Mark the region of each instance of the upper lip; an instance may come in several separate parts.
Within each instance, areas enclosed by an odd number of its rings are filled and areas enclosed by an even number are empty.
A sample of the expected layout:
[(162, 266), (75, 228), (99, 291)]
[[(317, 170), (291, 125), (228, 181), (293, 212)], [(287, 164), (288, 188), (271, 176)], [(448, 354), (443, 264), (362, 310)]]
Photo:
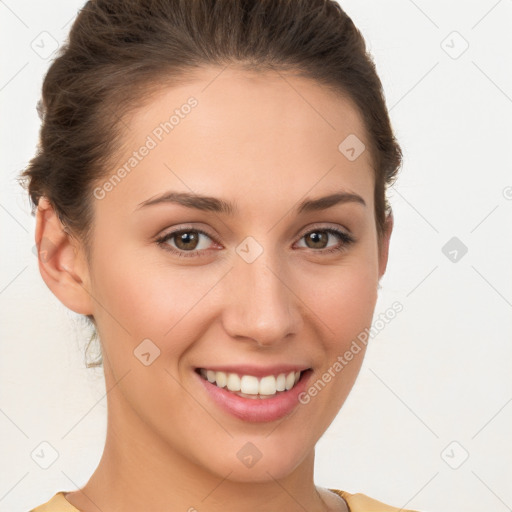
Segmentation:
[(233, 373), (241, 375), (249, 375), (257, 377), (262, 377), (272, 375), (286, 374), (298, 371), (302, 372), (311, 368), (304, 365), (283, 364), (268, 366), (257, 366), (244, 364), (242, 365), (209, 365), (197, 367), (218, 372), (219, 371), (227, 373)]

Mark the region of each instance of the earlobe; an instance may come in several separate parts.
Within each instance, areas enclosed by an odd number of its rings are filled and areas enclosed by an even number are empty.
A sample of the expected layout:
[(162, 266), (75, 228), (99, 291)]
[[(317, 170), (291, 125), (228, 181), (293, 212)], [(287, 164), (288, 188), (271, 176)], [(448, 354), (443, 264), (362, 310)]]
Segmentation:
[(38, 249), (38, 260), (40, 273), (47, 286), (66, 307), (80, 314), (93, 314), (89, 288), (88, 268), (76, 240), (68, 234), (49, 201), (46, 197), (41, 197), (38, 204), (36, 215), (35, 243)]
[(392, 210), (391, 209), (386, 218), (385, 224), (385, 228), (380, 249), (379, 260), (379, 281), (386, 271), (389, 253), (389, 247), (390, 239), (393, 228), (394, 223), (394, 219)]

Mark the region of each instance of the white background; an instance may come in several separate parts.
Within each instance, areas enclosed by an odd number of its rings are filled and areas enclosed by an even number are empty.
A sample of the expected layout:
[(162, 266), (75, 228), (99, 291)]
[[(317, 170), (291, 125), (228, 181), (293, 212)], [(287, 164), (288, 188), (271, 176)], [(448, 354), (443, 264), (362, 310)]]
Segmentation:
[[(391, 240), (390, 259), (375, 313), (375, 318), (398, 299), (405, 309), (371, 340), (365, 362), (351, 395), (317, 447), (316, 485), (364, 493), (391, 505), (429, 512), (512, 511), (512, 378), (512, 170), (510, 156), (512, 108), (512, 1), (349, 0), (340, 2), (365, 36), (382, 79), (394, 129), (404, 152), (404, 166), (389, 196), (395, 213), (395, 229)], [(45, 31), (61, 44), (82, 1), (52, 1), (2, 0), (0, 4), (0, 227), (1, 231), (0, 300), (1, 353), (0, 358), (0, 511), (21, 512), (48, 500), (57, 490), (73, 490), (85, 483), (96, 467), (103, 448), (106, 420), (105, 390), (101, 370), (84, 368), (83, 349), (89, 332), (80, 327), (79, 316), (65, 309), (44, 285), (33, 253), (35, 224), (27, 198), (15, 179), (35, 152), (40, 122), (35, 110), (44, 74), (52, 58), (42, 59), (32, 48)], [(35, 463), (30, 453), (43, 441), (48, 441), (60, 456), (46, 471)], [(469, 249), (457, 262), (450, 261), (441, 248), (455, 236)], [(470, 47), (459, 57), (465, 38)]]

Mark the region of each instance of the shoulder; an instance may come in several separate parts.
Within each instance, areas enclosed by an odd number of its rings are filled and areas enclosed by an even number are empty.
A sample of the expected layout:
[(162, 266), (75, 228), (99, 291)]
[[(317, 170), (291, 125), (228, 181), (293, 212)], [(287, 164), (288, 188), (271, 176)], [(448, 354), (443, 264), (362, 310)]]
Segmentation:
[(346, 502), (349, 508), (350, 512), (418, 512), (412, 510), (394, 507), (383, 503), (365, 495), (360, 493), (353, 494), (336, 489), (328, 489), (342, 497)]
[(64, 491), (60, 491), (53, 496), (49, 501), (30, 510), (29, 512), (80, 512), (76, 508), (71, 505), (66, 499), (64, 495), (65, 493)]

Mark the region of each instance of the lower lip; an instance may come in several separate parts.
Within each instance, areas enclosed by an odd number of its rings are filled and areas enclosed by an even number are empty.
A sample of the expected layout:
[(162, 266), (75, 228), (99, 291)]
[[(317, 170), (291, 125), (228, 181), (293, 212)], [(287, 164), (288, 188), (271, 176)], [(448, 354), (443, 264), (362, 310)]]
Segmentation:
[(194, 370), (194, 372), (213, 401), (225, 411), (241, 420), (253, 422), (271, 422), (282, 418), (291, 413), (300, 403), (298, 398), (299, 394), (305, 390), (312, 371), (310, 369), (301, 373), (301, 377), (297, 384), (290, 390), (285, 392), (280, 393), (270, 398), (258, 399), (244, 398), (233, 393), (224, 388), (220, 388), (206, 380)]

